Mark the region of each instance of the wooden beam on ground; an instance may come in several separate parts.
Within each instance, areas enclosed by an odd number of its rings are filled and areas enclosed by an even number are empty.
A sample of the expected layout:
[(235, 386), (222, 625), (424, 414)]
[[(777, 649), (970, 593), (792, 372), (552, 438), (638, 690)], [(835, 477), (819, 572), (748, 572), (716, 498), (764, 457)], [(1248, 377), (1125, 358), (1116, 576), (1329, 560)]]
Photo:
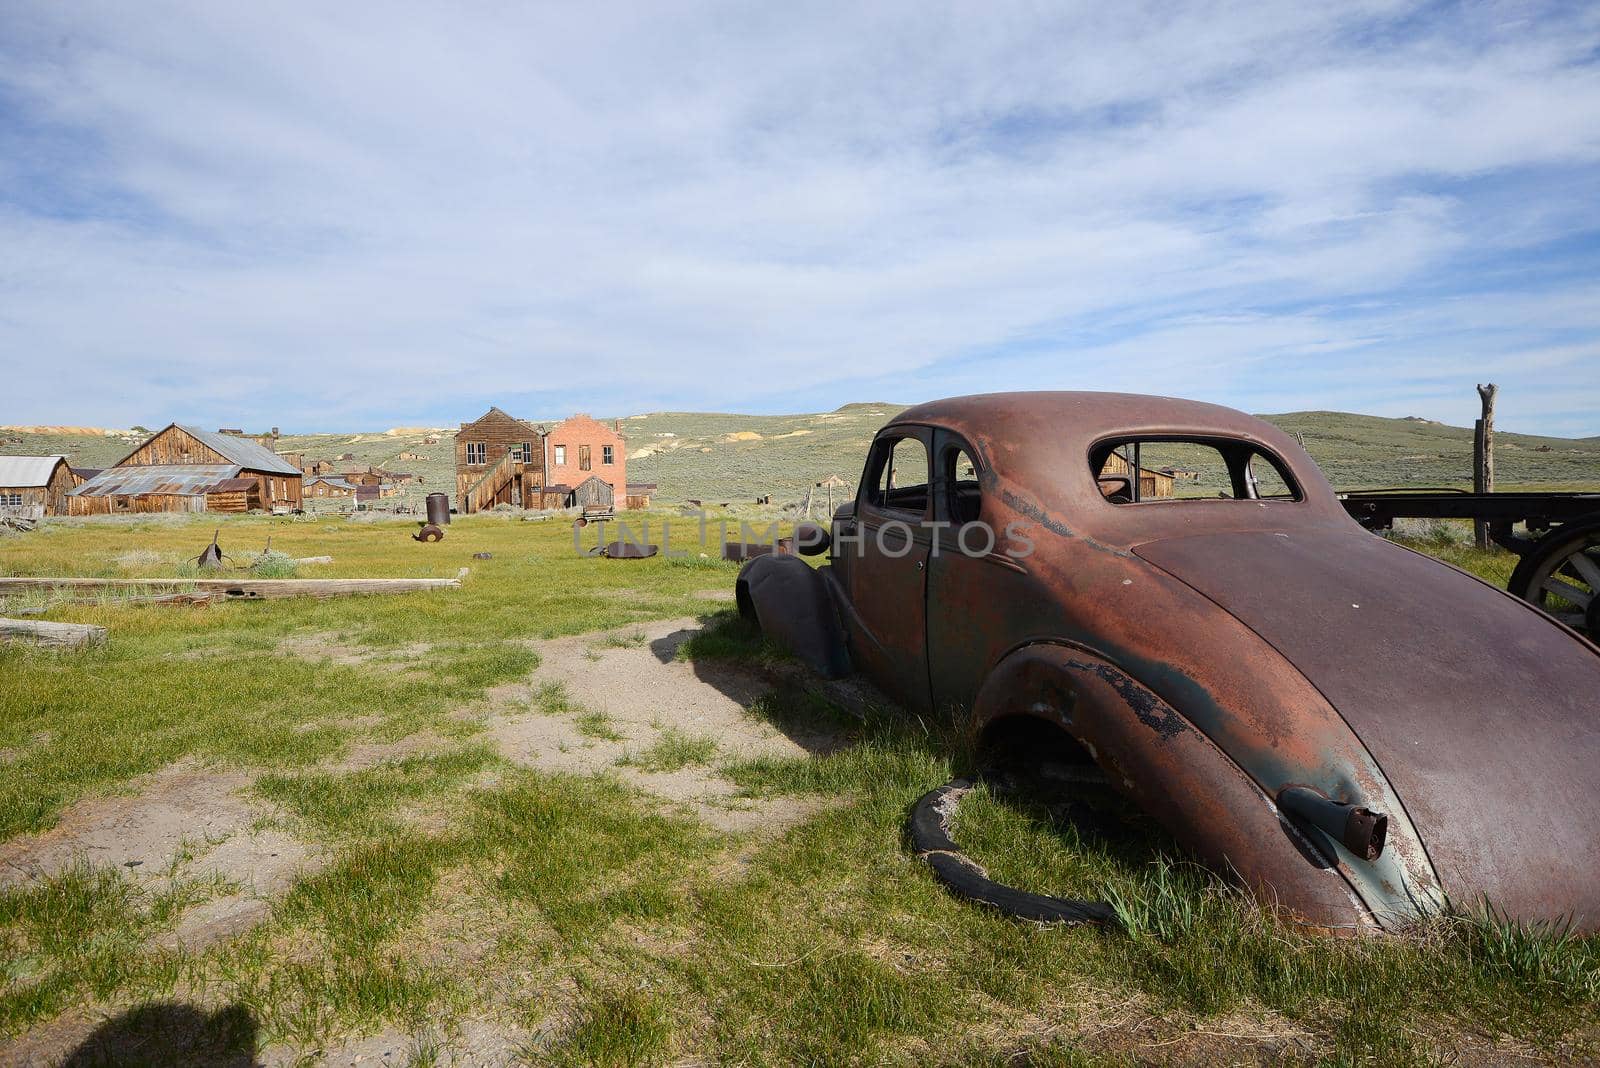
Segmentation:
[(296, 558), (294, 561), (296, 565), (329, 564), (333, 564), (333, 557), (325, 555), (323, 556), (314, 556), (302, 558)]
[(253, 579), (249, 578), (145, 579), (114, 579), (28, 576), (24, 577), (0, 577), (0, 592), (24, 589), (95, 589), (146, 590), (178, 587), (207, 592), (229, 599), (273, 599), (295, 597), (325, 598), (338, 596), (405, 593), (460, 588), (458, 579), (398, 579), (376, 578), (336, 579)]
[(50, 648), (80, 649), (105, 642), (107, 633), (106, 628), (92, 625), (32, 620), (0, 618), (0, 641), (22, 641)]

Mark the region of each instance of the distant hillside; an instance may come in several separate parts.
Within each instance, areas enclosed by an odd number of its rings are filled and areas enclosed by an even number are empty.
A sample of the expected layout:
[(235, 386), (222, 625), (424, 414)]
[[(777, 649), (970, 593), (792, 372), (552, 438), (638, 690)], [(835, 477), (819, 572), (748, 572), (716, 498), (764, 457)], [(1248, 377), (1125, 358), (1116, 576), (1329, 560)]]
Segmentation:
[[(770, 493), (778, 503), (803, 499), (807, 486), (835, 474), (853, 484), (859, 475), (865, 448), (878, 428), (904, 407), (888, 402), (851, 403), (826, 413), (768, 416), (721, 413), (658, 412), (624, 418), (630, 481), (659, 482), (658, 500), (668, 504), (693, 499), (719, 503), (748, 503)], [(1288, 432), (1298, 434), (1336, 488), (1355, 488), (1410, 485), (1470, 486), (1472, 430), (1413, 418), (1398, 419), (1313, 410), (1264, 416)], [(287, 436), (279, 440), (280, 451), (301, 451), (309, 458), (332, 458), (351, 452), (359, 463), (418, 474), (424, 483), (406, 488), (406, 496), (414, 499), (434, 490), (454, 491), (454, 433), (402, 427), (388, 432)], [(1502, 487), (1525, 485), (1600, 488), (1600, 438), (1572, 439), (1497, 433), (1497, 474)], [(81, 432), (41, 434), (0, 428), (0, 454), (65, 453), (76, 466), (100, 467), (115, 462), (143, 438), (133, 431), (82, 432), (96, 428), (49, 428)], [(421, 442), (437, 433), (440, 441), (429, 447)], [(416, 453), (421, 459), (400, 459), (402, 453)]]
[[(813, 415), (770, 416), (694, 413), (655, 413), (622, 421), (629, 443), (629, 478), (660, 483), (663, 500), (687, 498), (739, 502), (772, 492), (778, 501), (802, 499), (807, 485), (835, 474), (853, 483), (859, 476), (866, 446), (881, 425), (904, 408), (899, 404), (849, 404), (831, 412)], [(1472, 430), (1421, 420), (1387, 418), (1336, 412), (1297, 412), (1263, 417), (1298, 436), (1335, 486), (1348, 489), (1406, 485), (1471, 486)], [(1502, 433), (1496, 435), (1497, 478), (1503, 486), (1525, 483), (1600, 486), (1600, 439), (1578, 440)]]

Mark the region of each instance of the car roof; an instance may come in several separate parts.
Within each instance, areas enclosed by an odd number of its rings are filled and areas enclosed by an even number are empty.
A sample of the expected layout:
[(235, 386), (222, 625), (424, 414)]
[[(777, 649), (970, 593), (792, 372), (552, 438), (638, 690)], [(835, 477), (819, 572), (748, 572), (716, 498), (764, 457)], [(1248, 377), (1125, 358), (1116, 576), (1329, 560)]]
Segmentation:
[(1095, 391), (1033, 391), (960, 396), (914, 406), (897, 415), (887, 426), (926, 425), (947, 428), (973, 444), (1010, 492), (1038, 509), (1068, 515), (1110, 540), (1126, 544), (1187, 530), (1260, 523), (1263, 517), (1249, 520), (1241, 508), (1161, 508), (1158, 516), (1138, 508), (1106, 507), (1089, 467), (1088, 454), (1094, 443), (1115, 437), (1229, 438), (1254, 444), (1282, 460), (1304, 493), (1303, 506), (1295, 506), (1296, 516), (1274, 515), (1273, 521), (1353, 526), (1315, 463), (1293, 437), (1264, 420), (1224, 406), (1176, 398)]
[(960, 396), (916, 405), (895, 416), (894, 423), (925, 423), (992, 435), (1003, 434), (1008, 426), (1020, 429), (1049, 425), (1052, 440), (1081, 444), (1080, 453), (1093, 441), (1115, 434), (1161, 432), (1228, 435), (1266, 443), (1284, 436), (1269, 423), (1234, 409), (1215, 404), (1169, 397), (1098, 391), (1023, 391)]

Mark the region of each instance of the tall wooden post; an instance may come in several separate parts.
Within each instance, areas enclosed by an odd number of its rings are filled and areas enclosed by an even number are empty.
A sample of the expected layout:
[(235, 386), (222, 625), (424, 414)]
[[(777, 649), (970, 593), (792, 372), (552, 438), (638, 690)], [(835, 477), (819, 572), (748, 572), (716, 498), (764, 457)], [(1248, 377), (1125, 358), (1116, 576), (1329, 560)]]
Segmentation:
[[(1474, 493), (1492, 493), (1494, 489), (1493, 424), (1494, 403), (1498, 387), (1492, 383), (1477, 385), (1482, 407), (1482, 417), (1475, 422), (1474, 449)], [(1477, 548), (1486, 550), (1491, 547), (1488, 523), (1474, 520), (1474, 535)]]
[(808, 522), (812, 516), (813, 496), (815, 485), (813, 484), (808, 486), (806, 497), (805, 510), (805, 518)]

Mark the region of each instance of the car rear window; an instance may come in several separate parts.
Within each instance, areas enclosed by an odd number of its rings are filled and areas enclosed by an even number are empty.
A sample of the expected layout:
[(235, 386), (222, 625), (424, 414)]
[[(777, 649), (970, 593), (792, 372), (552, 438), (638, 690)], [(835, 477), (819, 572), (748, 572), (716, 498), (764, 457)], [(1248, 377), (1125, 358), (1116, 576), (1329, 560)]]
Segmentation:
[(1114, 504), (1165, 503), (1204, 500), (1302, 500), (1303, 494), (1285, 464), (1272, 453), (1251, 442), (1223, 438), (1127, 437), (1100, 442), (1090, 451), (1090, 466), (1103, 497)]

